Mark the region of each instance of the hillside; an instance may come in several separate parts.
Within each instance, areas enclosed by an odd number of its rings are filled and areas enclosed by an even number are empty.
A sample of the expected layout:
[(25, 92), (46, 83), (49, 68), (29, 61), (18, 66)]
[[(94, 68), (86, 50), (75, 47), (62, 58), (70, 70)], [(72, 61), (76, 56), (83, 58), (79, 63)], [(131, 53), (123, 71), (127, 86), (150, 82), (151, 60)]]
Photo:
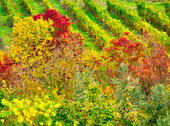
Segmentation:
[(141, 0), (135, 1), (113, 0), (14, 0), (1, 0), (0, 4), (0, 70), (0, 126), (43, 126), (73, 126), (89, 126), (93, 125), (122, 126), (160, 126), (169, 124), (169, 107), (170, 65), (170, 22), (169, 18), (170, 2), (166, 1), (154, 1), (148, 2)]

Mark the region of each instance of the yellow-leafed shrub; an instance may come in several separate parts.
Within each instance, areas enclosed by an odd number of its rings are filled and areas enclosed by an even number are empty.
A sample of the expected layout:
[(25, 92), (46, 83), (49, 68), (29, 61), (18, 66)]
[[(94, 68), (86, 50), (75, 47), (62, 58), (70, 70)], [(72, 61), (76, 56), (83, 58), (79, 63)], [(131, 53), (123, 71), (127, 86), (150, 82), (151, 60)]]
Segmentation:
[[(5, 106), (3, 110), (0, 113), (1, 120), (1, 124), (8, 125), (30, 125), (41, 125), (41, 123), (49, 126), (53, 124), (54, 125), (55, 123), (53, 122), (55, 119), (57, 109), (59, 108), (61, 104), (58, 101), (54, 100), (50, 100), (48, 95), (44, 95), (43, 98), (39, 98), (36, 96), (33, 98), (32, 99), (24, 98), (22, 100), (15, 98), (11, 101), (5, 100), (7, 99), (2, 99), (2, 100), (1, 104)], [(56, 124), (61, 122), (55, 121), (56, 123)], [(10, 116), (12, 118), (7, 118)], [(3, 123), (2, 121), (3, 119)]]
[(65, 93), (67, 97), (71, 97), (72, 85), (68, 82), (74, 77), (74, 73), (81, 69), (81, 59), (80, 59), (82, 51), (82, 43), (83, 39), (79, 34), (65, 33), (59, 36), (55, 35), (52, 25), (53, 22), (49, 20), (49, 22), (42, 20), (44, 19), (39, 19), (35, 21), (31, 18), (26, 18), (15, 24), (14, 23), (13, 33), (14, 45), (11, 49), (11, 55), (15, 60), (15, 62), (21, 64), (22, 68), (17, 72), (21, 74), (22, 82), (20, 86), (24, 90), (22, 91), (29, 93), (35, 93), (36, 91), (34, 87), (41, 85), (44, 87), (50, 86), (59, 87), (59, 93)]
[(32, 45), (34, 45), (36, 47), (41, 44), (40, 43), (39, 41), (42, 37), (44, 40), (48, 40), (52, 39), (52, 32), (54, 31), (54, 27), (53, 29), (52, 24), (53, 23), (50, 19), (47, 23), (46, 19), (45, 22), (42, 18), (38, 20), (34, 21), (32, 17), (26, 17), (28, 18), (21, 19), (16, 23), (14, 23), (13, 31), (12, 35), (13, 39), (13, 45), (25, 49), (24, 51), (28, 50), (29, 49), (28, 47)]
[[(15, 68), (16, 71), (18, 71), (18, 76), (20, 76), (22, 78), (30, 80), (28, 82), (31, 80), (32, 80), (32, 84), (34, 81), (36, 85), (38, 83), (36, 82), (28, 76), (34, 74), (33, 71), (43, 69), (42, 68), (42, 67), (47, 59), (49, 53), (46, 48), (49, 43), (52, 39), (52, 32), (54, 31), (52, 27), (52, 23), (54, 22), (50, 21), (48, 22), (41, 19), (34, 21), (32, 17), (26, 17), (28, 18), (21, 19), (16, 23), (14, 23), (13, 31), (12, 35), (13, 39), (13, 45), (11, 49), (10, 50), (10, 54), (13, 59), (15, 64), (20, 64), (20, 68), (16, 67)], [(24, 82), (19, 82), (20, 84), (20, 88), (25, 89), (28, 85), (26, 85), (26, 81)], [(35, 86), (31, 86), (31, 85), (29, 86), (33, 87)]]

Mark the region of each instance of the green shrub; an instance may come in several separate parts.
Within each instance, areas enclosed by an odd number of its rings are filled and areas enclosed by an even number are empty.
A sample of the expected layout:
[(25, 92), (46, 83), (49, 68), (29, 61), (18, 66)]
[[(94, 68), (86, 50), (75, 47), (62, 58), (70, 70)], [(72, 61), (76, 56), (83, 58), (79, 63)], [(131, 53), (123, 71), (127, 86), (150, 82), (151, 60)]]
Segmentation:
[[(138, 80), (133, 78), (130, 74), (128, 70), (127, 64), (121, 63), (119, 68), (117, 70), (119, 76), (118, 78), (114, 78), (112, 79), (113, 87), (115, 87), (116, 86), (118, 90), (114, 92), (114, 96), (116, 101), (116, 109), (121, 115), (121, 119), (119, 123), (121, 124), (132, 125), (139, 125), (141, 122), (141, 120), (146, 120), (147, 118), (147, 117), (144, 111), (141, 111), (135, 104), (136, 101), (137, 103), (138, 97), (136, 96), (132, 96), (135, 94), (140, 94), (145, 98), (144, 94), (140, 89), (140, 84), (138, 87)], [(141, 98), (143, 97), (139, 97), (139, 99)]]
[[(101, 93), (100, 87), (98, 83), (94, 81), (89, 81), (94, 79), (90, 78), (88, 78), (90, 80), (85, 80), (87, 79), (85, 76), (83, 80), (80, 81), (83, 82), (85, 84), (87, 84), (86, 89), (84, 89), (84, 95), (83, 102), (81, 101), (81, 97), (76, 98), (78, 97), (73, 98), (77, 101), (69, 101), (67, 100), (64, 102), (59, 110), (58, 115), (57, 114), (58, 119), (62, 120), (64, 125), (80, 125), (78, 126), (85, 125), (112, 125), (119, 124), (120, 116), (120, 115), (116, 110), (114, 106), (114, 100), (109, 100), (109, 99), (105, 101), (104, 97), (102, 95), (102, 91)], [(82, 76), (81, 74), (80, 77)], [(79, 90), (78, 88), (77, 91)]]
[(160, 85), (156, 85), (152, 87), (151, 92), (150, 98), (146, 101), (142, 100), (144, 101), (137, 101), (141, 103), (138, 107), (139, 108), (145, 111), (148, 115), (148, 121), (143, 123), (146, 125), (155, 125), (159, 123), (161, 124), (168, 125), (168, 118), (167, 120), (170, 110), (169, 112), (170, 105), (170, 101), (168, 100), (169, 96), (169, 88), (166, 87), (162, 84), (158, 84)]

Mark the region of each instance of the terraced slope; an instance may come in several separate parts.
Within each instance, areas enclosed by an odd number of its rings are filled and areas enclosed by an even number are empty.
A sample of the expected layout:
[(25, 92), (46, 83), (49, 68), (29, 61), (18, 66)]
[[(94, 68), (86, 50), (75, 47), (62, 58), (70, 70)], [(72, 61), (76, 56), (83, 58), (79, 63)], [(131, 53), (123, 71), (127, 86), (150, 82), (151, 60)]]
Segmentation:
[[(92, 23), (95, 27), (88, 26), (90, 27), (85, 27), (82, 22), (78, 18), (76, 13), (76, 15), (71, 12), (70, 14), (70, 11), (68, 7), (68, 12), (66, 9), (62, 4), (63, 0), (61, 3), (60, 0), (30, 0), (32, 1), (24, 0), (15, 0), (17, 1), (11, 3), (12, 6), (16, 12), (15, 13), (20, 15), (21, 16), (25, 17), (30, 15), (34, 15), (39, 13), (43, 13), (44, 10), (48, 8), (53, 8), (58, 10), (62, 15), (66, 15), (67, 17), (71, 17), (71, 21), (75, 21), (75, 24), (71, 23), (72, 29), (71, 27), (72, 31), (75, 31), (80, 32), (83, 37), (86, 38), (84, 45), (85, 47), (92, 48), (92, 47), (97, 49), (96, 46), (99, 46), (101, 50), (102, 43), (105, 43), (105, 41), (108, 41), (107, 44), (111, 38), (117, 38), (121, 37), (116, 35), (121, 33), (118, 32), (123, 32), (127, 30), (136, 36), (136, 38), (139, 38), (140, 34), (139, 28), (137, 31), (137, 27), (133, 28), (133, 24), (129, 25), (119, 16), (117, 16), (112, 13), (109, 14), (109, 18), (104, 17), (108, 20), (110, 21), (111, 17), (116, 22), (110, 22), (110, 24), (116, 23), (115, 24), (119, 23), (122, 26), (120, 26), (116, 29), (110, 26), (110, 29), (109, 26), (109, 22), (105, 22), (101, 23), (102, 19), (98, 20), (100, 19), (94, 15), (94, 13), (88, 9), (87, 8), (83, 3), (83, 0), (79, 0), (77, 3), (78, 8), (79, 6), (79, 10), (84, 16), (85, 14), (85, 18), (88, 18), (90, 22), (89, 25)], [(93, 1), (100, 6), (103, 16), (107, 13), (107, 8), (106, 1), (102, 0), (97, 1), (95, 0), (91, 0)], [(138, 15), (136, 12), (136, 3), (132, 2), (124, 2), (124, 7), (127, 8), (131, 8), (131, 9), (134, 13), (134, 14)], [(161, 38), (161, 40), (163, 44), (165, 39), (167, 44), (167, 42), (169, 38), (167, 36), (160, 32), (156, 32), (156, 33), (160, 33), (159, 35)], [(164, 11), (163, 5), (159, 4), (153, 4), (155, 8), (156, 7), (162, 7), (160, 10)], [(6, 34), (11, 34), (9, 29), (11, 29), (12, 28), (8, 28)], [(6, 24), (9, 24), (9, 21), (7, 19), (3, 18), (4, 22), (6, 19)], [(4, 10), (2, 10), (1, 15), (5, 15)], [(6, 27), (3, 27), (1, 34), (5, 34), (4, 33), (3, 29)], [(48, 7), (48, 2), (51, 6), (52, 7)], [(102, 30), (103, 35), (99, 34)], [(31, 13), (30, 14), (25, 11), (26, 10)], [(89, 28), (93, 29), (93, 31), (92, 32)], [(123, 3), (120, 1), (118, 1), (118, 3)], [(76, 0), (71, 0), (71, 2), (75, 1)], [(149, 27), (149, 29), (154, 29), (150, 27)], [(96, 42), (100, 42), (97, 45)], [(9, 25), (5, 28), (9, 27)], [(131, 30), (135, 30), (135, 32), (133, 31)], [(146, 22), (145, 24), (142, 25), (146, 25)], [(135, 24), (135, 19), (134, 22)], [(124, 29), (123, 31), (121, 30)], [(115, 29), (115, 34), (114, 32)]]
[(96, 40), (97, 41), (96, 46), (97, 46), (102, 49), (104, 47), (106, 47), (110, 45), (110, 40), (111, 40), (114, 38), (108, 34), (102, 29), (99, 28), (98, 24), (94, 23), (82, 10), (81, 12), (81, 8), (76, 5), (75, 3), (65, 0), (64, 1), (64, 6), (66, 6), (70, 13), (76, 17), (79, 23), (83, 29), (90, 33)]
[[(90, 12), (95, 16), (96, 20), (98, 20), (98, 23), (100, 23), (99, 20), (101, 21), (101, 24), (106, 25), (108, 30), (116, 37), (119, 38), (125, 33), (123, 32), (130, 32), (133, 36), (134, 32), (133, 34), (132, 31), (118, 19), (114, 16), (112, 14), (112, 17), (106, 9), (102, 9), (97, 3), (91, 0), (83, 0), (83, 2)], [(87, 9), (85, 9), (86, 10), (87, 12)]]
[(137, 14), (136, 14), (132, 11), (129, 9), (127, 9), (122, 5), (116, 2), (110, 1), (112, 0), (107, 0), (107, 8), (110, 13), (114, 13), (116, 15), (127, 25), (132, 29), (139, 32), (141, 34), (146, 31), (147, 31), (154, 36), (155, 40), (158, 41), (167, 48), (167, 51), (170, 51), (169, 44), (170, 46), (170, 39), (166, 33), (167, 32), (163, 32), (158, 30), (144, 20)]

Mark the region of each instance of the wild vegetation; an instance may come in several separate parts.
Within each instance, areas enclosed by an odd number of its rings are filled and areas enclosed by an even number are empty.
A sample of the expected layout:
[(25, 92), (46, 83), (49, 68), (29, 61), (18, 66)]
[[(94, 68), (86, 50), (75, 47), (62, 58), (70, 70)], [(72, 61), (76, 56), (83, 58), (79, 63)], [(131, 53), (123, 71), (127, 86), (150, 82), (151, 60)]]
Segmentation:
[[(158, 5), (155, 3), (149, 3), (140, 0), (135, 2), (131, 1), (101, 0), (73, 0), (36, 0), (16, 0), (16, 4), (10, 0), (0, 0), (0, 13), (3, 17), (1, 21), (2, 25), (0, 42), (1, 46), (0, 55), (0, 125), (5, 126), (55, 126), (76, 126), (105, 125), (110, 126), (114, 125), (119, 126), (162, 126), (170, 124), (169, 120), (170, 106), (169, 100), (170, 88), (170, 49), (169, 28), (168, 6), (169, 2), (165, 1)], [(7, 36), (4, 30), (4, 26), (10, 29), (9, 24), (11, 24), (11, 30)], [(164, 5), (164, 10), (157, 10), (156, 7)], [(128, 9), (132, 5), (136, 5), (134, 10)], [(120, 4), (124, 1), (124, 5)]]

